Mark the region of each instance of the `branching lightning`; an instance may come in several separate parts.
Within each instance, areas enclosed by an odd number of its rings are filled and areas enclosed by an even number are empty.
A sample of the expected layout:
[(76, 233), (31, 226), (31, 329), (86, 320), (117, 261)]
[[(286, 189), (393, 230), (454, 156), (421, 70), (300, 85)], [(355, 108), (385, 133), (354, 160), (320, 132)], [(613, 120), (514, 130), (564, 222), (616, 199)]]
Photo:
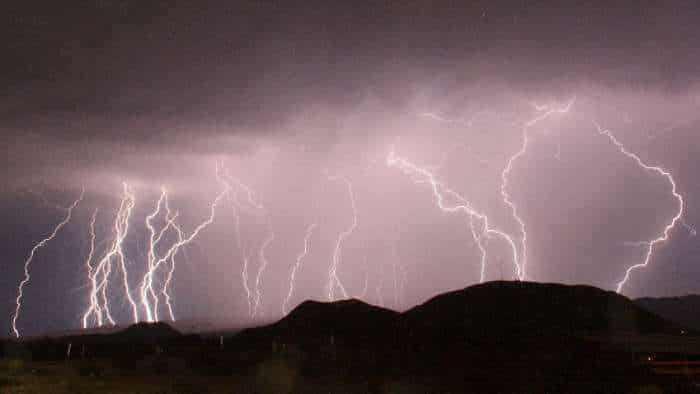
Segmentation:
[(510, 210), (513, 217), (519, 226), (521, 235), (520, 246), (520, 253), (519, 262), (516, 261), (517, 277), (520, 280), (526, 280), (527, 250), (527, 237), (526, 226), (524, 221), (518, 212), (518, 207), (512, 200), (508, 190), (509, 177), (515, 162), (527, 152), (529, 144), (529, 130), (536, 124), (546, 119), (550, 116), (557, 113), (568, 113), (574, 102), (574, 98), (565, 105), (541, 105), (533, 104), (537, 113), (535, 117), (526, 122), (522, 128), (522, 144), (520, 149), (508, 159), (507, 163), (501, 174), (502, 183), (501, 181), (500, 191), (503, 201)]
[(135, 196), (127, 184), (123, 182), (123, 193), (113, 226), (113, 239), (110, 247), (93, 268), (88, 270), (91, 289), (89, 300), (90, 304), (83, 315), (83, 327), (87, 328), (89, 317), (93, 316), (98, 327), (102, 326), (107, 321), (112, 325), (116, 324), (109, 307), (108, 289), (109, 281), (112, 271), (112, 264), (115, 260), (121, 270), (125, 295), (131, 307), (133, 322), (138, 322), (138, 308), (131, 294), (123, 247), (129, 228), (129, 222), (135, 203)]
[[(405, 158), (397, 156), (392, 148), (387, 157), (386, 162), (389, 167), (395, 167), (401, 170), (406, 174), (411, 176), (416, 184), (429, 184), (438, 207), (441, 211), (451, 213), (458, 212), (462, 212), (468, 216), (471, 220), (475, 218), (481, 223), (481, 233), (487, 236), (498, 236), (508, 243), (513, 253), (513, 261), (516, 271), (516, 275), (520, 272), (517, 257), (517, 247), (511, 236), (504, 232), (490, 226), (487, 215), (476, 210), (464, 197), (440, 183), (432, 172), (426, 168), (420, 167)], [(458, 201), (454, 204), (450, 205), (445, 202), (446, 196)], [(484, 267), (486, 259), (485, 253), (482, 256), (482, 272), (484, 272)]]
[[(87, 271), (88, 277), (92, 285), (89, 297), (91, 308), (93, 305), (97, 320), (100, 327), (102, 324), (102, 314), (101, 309), (99, 306), (98, 295), (96, 291), (97, 285), (96, 277), (93, 273), (93, 268), (91, 264), (94, 255), (96, 235), (95, 230), (95, 223), (99, 209), (95, 208), (91, 217), (89, 228), (90, 244), (89, 252), (85, 263)], [(84, 329), (88, 327), (88, 319), (89, 315), (85, 314), (82, 319), (82, 326)]]
[(62, 221), (58, 223), (50, 235), (38, 242), (31, 250), (29, 255), (24, 264), (24, 278), (20, 283), (18, 287), (18, 293), (16, 299), (16, 306), (14, 314), (12, 316), (12, 330), (15, 336), (19, 339), (20, 333), (17, 327), (17, 322), (20, 312), (24, 286), (28, 284), (31, 278), (29, 271), (30, 265), (36, 252), (46, 244), (55, 238), (60, 230), (71, 220), (73, 211), (78, 204), (82, 201), (85, 192), (82, 188), (80, 195), (67, 210), (66, 215)]
[(275, 234), (273, 231), (269, 231), (268, 235), (263, 242), (259, 251), (258, 256), (260, 264), (256, 277), (255, 284), (255, 297), (253, 307), (253, 314), (252, 312), (253, 319), (259, 315), (260, 306), (262, 302), (262, 298), (261, 279), (264, 272), (268, 264), (267, 258), (265, 254), (265, 251), (269, 244), (273, 242), (275, 238)]
[(670, 231), (680, 222), (684, 212), (684, 201), (682, 196), (678, 193), (675, 181), (671, 173), (660, 166), (651, 166), (645, 163), (640, 157), (626, 149), (626, 148), (609, 130), (602, 127), (596, 123), (595, 125), (599, 133), (607, 137), (612, 143), (621, 153), (634, 161), (638, 166), (644, 170), (656, 173), (666, 178), (671, 187), (671, 192), (678, 203), (678, 210), (669, 223), (664, 228), (662, 233), (656, 238), (649, 241), (645, 241), (646, 250), (644, 258), (642, 262), (631, 266), (627, 269), (622, 280), (617, 283), (616, 291), (620, 293), (623, 287), (629, 279), (632, 271), (645, 267), (649, 264), (653, 254), (655, 246), (668, 240), (670, 235)]
[[(255, 317), (257, 308), (256, 303), (257, 296), (262, 290), (256, 287), (260, 281), (256, 276), (255, 289), (251, 290), (249, 283), (249, 270), (250, 256), (246, 250), (241, 234), (241, 210), (251, 210), (257, 215), (266, 215), (265, 208), (261, 201), (256, 201), (254, 190), (229, 173), (227, 168), (222, 167), (222, 172), (220, 180), (228, 186), (233, 192), (229, 194), (234, 222), (234, 228), (237, 246), (241, 261), (241, 282), (245, 293), (248, 310), (248, 314), (251, 318)], [(246, 198), (245, 204), (240, 200), (238, 195), (239, 191), (244, 191)], [(252, 291), (255, 291), (255, 296)]]
[(304, 238), (304, 247), (302, 252), (298, 256), (297, 254), (296, 262), (291, 271), (289, 283), (289, 291), (285, 300), (283, 304), (283, 314), (286, 315), (288, 314), (288, 305), (292, 296), (294, 289), (294, 284), (297, 272), (301, 266), (303, 260), (308, 253), (310, 246), (310, 240), (314, 230), (317, 226), (317, 223), (312, 223), (307, 227)]
[(348, 294), (338, 276), (337, 271), (342, 255), (342, 246), (345, 239), (351, 235), (357, 226), (357, 212), (355, 198), (352, 185), (348, 178), (339, 176), (329, 177), (330, 181), (340, 180), (345, 183), (351, 204), (352, 212), (352, 221), (350, 226), (339, 234), (336, 241), (328, 276), (328, 284), (327, 288), (328, 292), (327, 296), (329, 301), (335, 301), (335, 287), (338, 287), (344, 299), (348, 299)]
[[(216, 177), (218, 182), (223, 185), (223, 189), (216, 197), (210, 205), (209, 216), (194, 229), (188, 236), (184, 236), (179, 226), (173, 225), (177, 232), (178, 238), (161, 258), (155, 255), (155, 244), (150, 244), (149, 255), (152, 255), (152, 262), (148, 266), (149, 269), (144, 278), (143, 284), (141, 288), (142, 302), (145, 306), (147, 313), (146, 318), (149, 323), (158, 320), (157, 312), (159, 301), (152, 289), (153, 272), (156, 272), (160, 266), (171, 262), (171, 267), (174, 267), (174, 258), (178, 251), (190, 243), (205, 229), (214, 222), (217, 207), (231, 190), (230, 186), (221, 177), (219, 164), (217, 162), (216, 173)], [(166, 305), (170, 314), (170, 319), (174, 321), (175, 319), (172, 306), (170, 303), (170, 296), (166, 291), (165, 298), (167, 303)], [(168, 211), (168, 223), (165, 229), (173, 223), (176, 215), (172, 215)], [(165, 282), (168, 286), (172, 278), (172, 272), (170, 272)], [(157, 207), (160, 207), (160, 201), (166, 198), (164, 190)], [(150, 293), (154, 297), (152, 301), (149, 301), (147, 295)], [(159, 235), (154, 241), (160, 240)], [(151, 237), (153, 237), (153, 231), (151, 231)], [(147, 312), (152, 311), (151, 314)]]

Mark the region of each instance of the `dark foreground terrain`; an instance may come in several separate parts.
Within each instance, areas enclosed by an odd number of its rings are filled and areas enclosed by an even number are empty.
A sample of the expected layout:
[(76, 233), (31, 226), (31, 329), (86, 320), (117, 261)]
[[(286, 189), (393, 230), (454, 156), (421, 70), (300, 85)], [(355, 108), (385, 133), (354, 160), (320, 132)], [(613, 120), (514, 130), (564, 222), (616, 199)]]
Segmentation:
[(329, 303), (306, 301), (283, 319), (268, 326), (248, 329), (233, 335), (183, 335), (164, 323), (135, 325), (121, 332), (2, 343), (0, 365), (0, 392), (5, 393), (419, 393), (457, 392), (478, 393), (700, 393), (700, 337), (691, 329), (657, 316), (622, 296), (591, 287), (521, 282), (491, 282), (438, 296), (402, 314), (352, 300)]

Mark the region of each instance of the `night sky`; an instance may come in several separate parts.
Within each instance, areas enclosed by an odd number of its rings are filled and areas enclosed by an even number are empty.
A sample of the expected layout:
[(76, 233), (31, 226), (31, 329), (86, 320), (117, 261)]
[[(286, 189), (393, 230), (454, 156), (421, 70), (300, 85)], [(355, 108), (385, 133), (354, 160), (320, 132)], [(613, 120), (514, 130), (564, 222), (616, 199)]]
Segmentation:
[[(659, 237), (680, 208), (666, 176), (642, 168), (596, 128), (599, 124), (648, 166), (659, 166), (671, 174), (686, 205), (667, 242), (657, 244), (648, 266), (634, 271), (621, 291), (629, 297), (679, 295), (700, 292), (700, 240), (693, 231), (700, 222), (700, 187), (698, 181), (700, 146), (700, 6), (693, 2), (614, 1), (604, 2), (472, 2), (468, 4), (424, 2), (256, 2), (153, 2), (108, 0), (76, 2), (13, 2), (3, 7), (0, 113), (0, 326), (0, 336), (11, 336), (18, 288), (29, 252), (66, 217), (67, 209), (85, 191), (69, 222), (33, 256), (17, 325), (24, 336), (78, 329), (90, 303), (91, 283), (86, 262), (90, 249), (90, 221), (95, 213), (94, 267), (113, 245), (124, 181), (135, 196), (123, 249), (131, 294), (138, 302), (149, 259), (147, 216), (153, 212), (164, 187), (179, 227), (187, 236), (210, 215), (215, 200), (214, 220), (175, 255), (176, 268), (169, 289), (176, 319), (244, 326), (281, 318), (293, 271), (294, 289), (288, 301), (289, 310), (305, 299), (328, 300), (329, 279), (336, 299), (346, 295), (402, 311), (442, 292), (480, 282), (480, 242), (487, 252), (484, 280), (517, 278), (511, 250), (503, 238), (481, 235), (482, 222), (462, 212), (441, 212), (428, 179), (387, 159), (400, 157), (433, 174), (438, 190), (458, 193), (489, 220), (489, 225), (512, 237), (522, 259), (520, 226), (501, 195), (503, 171), (528, 139), (527, 150), (512, 161), (505, 188), (526, 228), (527, 280), (589, 284), (613, 291), (628, 267), (643, 262), (647, 242)], [(105, 299), (117, 324), (132, 323), (132, 311), (114, 261)], [(257, 314), (252, 317), (246, 289), (259, 296)], [(314, 225), (302, 263), (294, 270), (310, 225)], [(163, 287), (168, 264), (153, 276), (158, 293)], [(172, 227), (163, 234), (163, 245), (178, 241)], [(162, 211), (151, 223), (162, 227), (168, 219)], [(168, 319), (160, 294), (160, 317)], [(455, 206), (454, 194), (443, 203)], [(139, 321), (147, 316), (138, 304)]]

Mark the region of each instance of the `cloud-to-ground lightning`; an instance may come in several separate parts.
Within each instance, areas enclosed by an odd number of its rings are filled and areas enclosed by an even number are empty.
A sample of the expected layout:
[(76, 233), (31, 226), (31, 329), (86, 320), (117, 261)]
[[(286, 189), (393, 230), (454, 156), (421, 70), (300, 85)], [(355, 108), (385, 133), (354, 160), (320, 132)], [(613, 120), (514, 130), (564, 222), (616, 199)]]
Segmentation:
[(294, 284), (296, 277), (297, 272), (301, 266), (303, 260), (308, 253), (310, 246), (310, 240), (314, 230), (317, 226), (317, 223), (312, 223), (307, 227), (304, 238), (304, 245), (303, 249), (297, 256), (296, 261), (291, 271), (289, 283), (289, 290), (287, 295), (283, 303), (283, 314), (286, 315), (288, 314), (288, 306), (294, 290)]
[(483, 231), (478, 232), (475, 226), (474, 219), (474, 215), (470, 215), (469, 221), (471, 233), (474, 240), (480, 252), (480, 277), (479, 282), (482, 283), (484, 282), (486, 273), (486, 263), (487, 253), (482, 235)]
[[(95, 208), (91, 217), (89, 228), (89, 239), (90, 243), (88, 255), (85, 263), (89, 280), (91, 283), (91, 290), (89, 296), (90, 305), (94, 310), (98, 324), (102, 326), (102, 314), (98, 299), (97, 288), (97, 277), (93, 274), (94, 270), (91, 262), (93, 258), (95, 250), (96, 233), (95, 232), (95, 223), (99, 209)], [(82, 326), (84, 329), (88, 327), (88, 322), (89, 314), (83, 314), (82, 322)]]
[(83, 315), (83, 321), (86, 326), (89, 317), (94, 314), (97, 325), (102, 326), (106, 320), (112, 325), (116, 324), (110, 312), (108, 289), (112, 272), (112, 265), (115, 261), (121, 270), (125, 296), (132, 310), (132, 319), (134, 323), (138, 322), (138, 307), (132, 296), (128, 278), (128, 271), (126, 267), (126, 258), (124, 252), (123, 245), (129, 230), (129, 223), (135, 204), (135, 195), (127, 183), (123, 183), (123, 192), (119, 207), (115, 217), (113, 228), (113, 237), (110, 247), (103, 256), (94, 266), (89, 279), (92, 286), (90, 300), (90, 304)]
[(268, 264), (267, 258), (265, 254), (266, 248), (274, 241), (275, 237), (275, 233), (270, 230), (267, 236), (263, 242), (259, 251), (258, 257), (260, 264), (256, 277), (255, 284), (255, 297), (253, 307), (253, 311), (252, 315), (254, 318), (260, 315), (260, 306), (262, 302), (262, 281), (261, 283), (262, 276)]
[[(175, 258), (178, 253), (177, 249), (170, 257), (170, 267), (167, 273), (166, 278), (163, 283), (161, 290), (161, 295), (163, 296), (169, 315), (171, 321), (175, 321), (174, 311), (171, 299), (172, 299), (169, 291), (175, 270), (176, 262)], [(166, 196), (165, 202), (166, 216), (167, 224), (162, 229), (157, 240), (159, 240), (168, 229), (171, 224), (178, 237), (176, 242), (181, 242), (183, 239), (183, 234), (182, 230), (175, 221), (178, 215), (177, 212), (173, 214), (169, 206), (169, 202)], [(187, 245), (182, 245), (183, 256)]]
[(245, 291), (248, 308), (248, 313), (250, 317), (253, 317), (253, 301), (251, 290), (248, 284), (249, 277), (248, 272), (250, 257), (248, 254), (244, 254), (242, 258), (241, 278), (243, 287)]
[(365, 241), (363, 258), (364, 264), (363, 263), (364, 271), (364, 283), (363, 288), (361, 292), (357, 297), (359, 299), (364, 299), (367, 295), (369, 283), (369, 262), (367, 250), (367, 242)]
[[(178, 251), (190, 243), (205, 229), (212, 224), (215, 218), (217, 207), (231, 190), (230, 186), (222, 180), (219, 164), (217, 162), (216, 173), (217, 181), (223, 186), (222, 190), (215, 198), (209, 207), (209, 214), (207, 218), (197, 226), (188, 236), (184, 236), (179, 226), (174, 226), (178, 234), (177, 241), (173, 243), (163, 256), (155, 256), (153, 264), (149, 266), (149, 272), (156, 272), (160, 266), (169, 263), (174, 264), (174, 258)], [(172, 313), (173, 309), (169, 302), (170, 296), (166, 294), (167, 307), (169, 311), (171, 320), (175, 320), (174, 314)], [(159, 303), (157, 295), (149, 306), (152, 311), (157, 311)], [(157, 320), (158, 314), (153, 314), (147, 317), (147, 321), (150, 322)], [(148, 281), (147, 290), (152, 284), (152, 274), (143, 280)], [(173, 216), (171, 215), (168, 223), (171, 223)], [(144, 294), (144, 287), (142, 287), (142, 295)], [(147, 299), (145, 303), (150, 303)], [(166, 281), (169, 284), (171, 280)]]
[(681, 219), (684, 212), (684, 200), (681, 194), (678, 193), (676, 183), (671, 173), (660, 166), (652, 166), (645, 163), (639, 156), (634, 153), (629, 151), (608, 129), (602, 127), (596, 123), (595, 125), (599, 133), (607, 137), (612, 143), (621, 153), (634, 161), (642, 170), (653, 172), (664, 177), (671, 186), (671, 193), (678, 203), (678, 209), (676, 213), (666, 225), (659, 236), (649, 241), (644, 242), (646, 247), (646, 251), (642, 262), (628, 267), (622, 280), (617, 283), (616, 290), (619, 293), (630, 278), (631, 272), (637, 269), (645, 267), (649, 264), (653, 254), (655, 246), (668, 240), (670, 235), (670, 232)]
[[(517, 247), (512, 237), (503, 231), (491, 227), (487, 215), (478, 211), (469, 203), (467, 199), (458, 193), (439, 182), (434, 174), (428, 169), (417, 165), (405, 158), (397, 156), (393, 149), (389, 153), (386, 159), (386, 164), (390, 167), (394, 167), (401, 170), (406, 174), (411, 176), (415, 183), (420, 184), (429, 184), (434, 198), (440, 211), (451, 213), (458, 212), (464, 212), (470, 219), (477, 218), (481, 225), (481, 233), (487, 236), (496, 236), (501, 238), (508, 243), (513, 253), (513, 264), (516, 271), (516, 276), (520, 272), (517, 258), (518, 256)], [(450, 205), (444, 201), (448, 197), (457, 201)], [(481, 262), (486, 262), (486, 256), (484, 255)], [(484, 269), (482, 263), (482, 273)]]
[[(140, 290), (141, 298), (141, 302), (146, 314), (146, 320), (150, 322), (158, 319), (158, 311), (156, 306), (151, 310), (151, 299), (157, 306), (158, 298), (153, 289), (154, 264), (157, 257), (157, 246), (169, 224), (157, 235), (152, 223), (154, 219), (160, 214), (162, 205), (167, 197), (167, 193), (165, 188), (161, 188), (161, 193), (154, 211), (146, 217), (145, 224), (149, 232), (149, 246), (147, 254), (147, 269), (142, 282)], [(149, 295), (152, 297), (149, 301)]]
[(19, 339), (20, 333), (17, 327), (17, 320), (19, 316), (22, 304), (23, 292), (24, 287), (28, 284), (31, 278), (29, 269), (36, 252), (49, 242), (55, 238), (60, 230), (71, 220), (74, 208), (83, 200), (85, 191), (82, 189), (80, 195), (67, 210), (66, 215), (63, 220), (56, 225), (51, 234), (40, 241), (32, 248), (28, 257), (24, 263), (24, 278), (20, 283), (18, 287), (18, 293), (16, 299), (16, 306), (14, 314), (12, 316), (12, 330), (15, 336)]
[[(245, 210), (256, 215), (267, 215), (264, 207), (262, 201), (256, 201), (255, 193), (252, 188), (230, 174), (227, 168), (222, 165), (222, 171), (220, 181), (226, 184), (232, 191), (229, 195), (234, 222), (234, 230), (236, 239), (236, 243), (241, 262), (241, 277), (242, 287), (245, 293), (248, 310), (248, 315), (252, 318), (255, 314), (255, 309), (256, 296), (252, 292), (262, 291), (256, 288), (252, 290), (249, 284), (249, 270), (250, 256), (246, 248), (241, 235), (241, 212)], [(239, 191), (244, 191), (246, 198), (245, 203), (240, 200), (238, 195)]]
[(349, 198), (351, 203), (352, 219), (350, 226), (339, 234), (336, 241), (328, 276), (327, 296), (329, 301), (335, 301), (335, 288), (338, 287), (344, 299), (348, 299), (348, 294), (338, 276), (337, 270), (342, 256), (342, 246), (345, 239), (351, 235), (357, 226), (357, 209), (352, 184), (348, 178), (340, 176), (335, 176), (328, 179), (332, 181), (339, 180), (345, 184)]
[(527, 250), (527, 235), (525, 223), (518, 211), (518, 207), (512, 199), (508, 189), (509, 177), (515, 162), (521, 157), (526, 154), (529, 146), (529, 132), (532, 127), (538, 123), (557, 113), (568, 113), (575, 100), (573, 98), (564, 105), (541, 105), (533, 104), (537, 113), (535, 117), (526, 122), (521, 129), (522, 135), (522, 144), (519, 150), (509, 158), (501, 174), (501, 179), (500, 192), (504, 203), (510, 210), (513, 217), (518, 224), (521, 234), (519, 260), (517, 263), (517, 278), (520, 280), (526, 280)]

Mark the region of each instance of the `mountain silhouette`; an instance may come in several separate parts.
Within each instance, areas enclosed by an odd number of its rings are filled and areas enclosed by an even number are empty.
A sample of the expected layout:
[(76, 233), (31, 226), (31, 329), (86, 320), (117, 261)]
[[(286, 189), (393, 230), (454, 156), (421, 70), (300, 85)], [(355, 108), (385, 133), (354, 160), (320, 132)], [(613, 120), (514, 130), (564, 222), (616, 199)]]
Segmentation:
[(122, 341), (137, 341), (151, 343), (170, 340), (181, 336), (180, 333), (169, 325), (163, 322), (147, 323), (142, 322), (130, 326), (124, 330), (110, 335), (114, 339)]
[(267, 326), (244, 330), (238, 339), (242, 341), (277, 341), (299, 345), (308, 348), (331, 344), (365, 347), (388, 347), (411, 348), (417, 351), (439, 352), (447, 346), (466, 344), (473, 346), (489, 346), (499, 343), (515, 347), (551, 339), (585, 335), (607, 336), (668, 334), (677, 335), (681, 330), (680, 326), (652, 313), (619, 294), (589, 286), (574, 286), (544, 283), (496, 281), (477, 285), (438, 295), (402, 314), (352, 299), (334, 302), (305, 301), (280, 321)]
[[(108, 360), (113, 369), (137, 376), (150, 373), (189, 376), (197, 383), (203, 377), (233, 377), (254, 392), (454, 392), (479, 393), (530, 392), (563, 392), (572, 393), (683, 392), (695, 382), (655, 373), (649, 357), (672, 361), (700, 359), (700, 339), (692, 329), (681, 335), (682, 328), (621, 295), (592, 287), (543, 283), (498, 281), (480, 284), (438, 295), (402, 314), (353, 299), (334, 302), (305, 301), (276, 323), (246, 329), (234, 334), (219, 333), (182, 335), (166, 323), (140, 323), (114, 333), (77, 336), (17, 343), (31, 353), (33, 360), (49, 361), (68, 358), (68, 350), (73, 349), (72, 358)], [(663, 387), (680, 387), (680, 391), (658, 391)], [(4, 350), (10, 354), (19, 354), (11, 344)]]
[(640, 298), (635, 300), (635, 303), (640, 306), (687, 329), (700, 330), (700, 295), (686, 295), (688, 296), (656, 298)]
[(407, 326), (420, 331), (438, 330), (442, 332), (440, 338), (447, 339), (446, 334), (476, 338), (485, 338), (497, 336), (529, 337), (535, 335), (587, 332), (613, 332), (650, 334), (655, 333), (677, 333), (678, 326), (638, 306), (623, 295), (589, 286), (572, 286), (545, 283), (496, 281), (477, 285), (439, 295), (404, 313)]
[(389, 334), (396, 328), (400, 314), (390, 310), (368, 304), (356, 299), (331, 302), (304, 301), (281, 320), (268, 326), (249, 329), (244, 331), (241, 336), (249, 339), (260, 336), (265, 337), (274, 337), (282, 341), (295, 343), (307, 346), (318, 346), (322, 344), (340, 344), (360, 346), (369, 346)]

